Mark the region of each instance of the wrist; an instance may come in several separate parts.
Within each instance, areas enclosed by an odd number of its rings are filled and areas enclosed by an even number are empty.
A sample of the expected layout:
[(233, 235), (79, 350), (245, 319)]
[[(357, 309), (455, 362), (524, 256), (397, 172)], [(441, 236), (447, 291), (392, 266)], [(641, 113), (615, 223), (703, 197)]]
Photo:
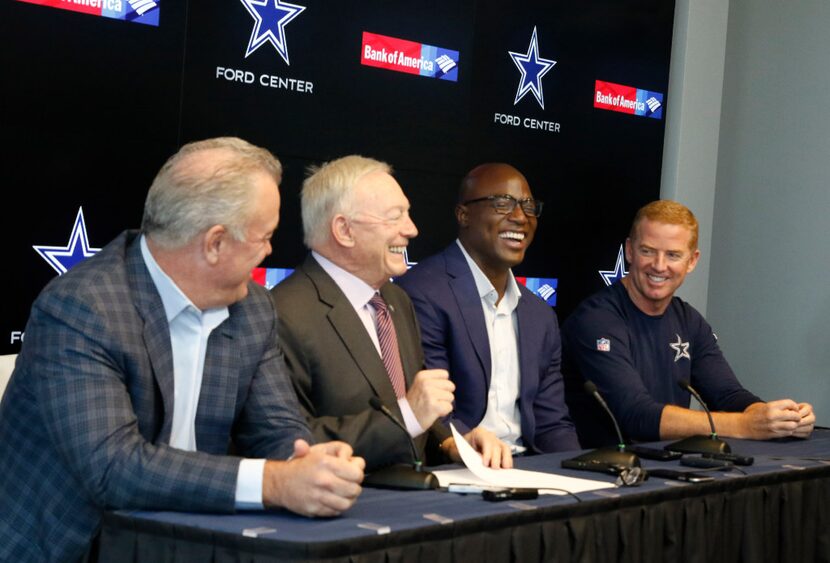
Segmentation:
[(263, 468), (262, 503), (265, 508), (274, 508), (284, 506), (282, 501), (281, 494), (283, 490), (282, 479), (284, 467), (288, 462), (272, 460), (267, 460)]

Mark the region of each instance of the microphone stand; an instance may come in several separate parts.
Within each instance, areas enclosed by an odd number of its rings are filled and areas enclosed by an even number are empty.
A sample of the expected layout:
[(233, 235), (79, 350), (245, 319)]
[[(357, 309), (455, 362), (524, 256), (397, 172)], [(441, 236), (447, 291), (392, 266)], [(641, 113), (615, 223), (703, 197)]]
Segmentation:
[(419, 457), (416, 446), (405, 426), (397, 418), (376, 396), (369, 398), (369, 404), (376, 410), (383, 414), (405, 433), (409, 443), (413, 460), (413, 464), (396, 464), (377, 469), (366, 475), (363, 481), (364, 486), (379, 488), (403, 490), (425, 490), (436, 489), (440, 486), (438, 480), (432, 472), (424, 471), (423, 464)]
[(585, 390), (595, 398), (611, 418), (618, 438), (618, 446), (598, 448), (576, 457), (562, 462), (563, 467), (596, 471), (607, 473), (618, 473), (626, 469), (640, 466), (640, 461), (637, 455), (627, 450), (617, 421), (610, 409), (599, 393), (595, 384), (587, 380), (584, 385)]
[(686, 453), (716, 454), (727, 453), (731, 453), (731, 447), (724, 441), (718, 437), (710, 410), (696, 390), (684, 379), (680, 379), (677, 384), (682, 388), (692, 394), (703, 408), (707, 415), (711, 431), (711, 435), (693, 435), (670, 444), (666, 445), (664, 449)]

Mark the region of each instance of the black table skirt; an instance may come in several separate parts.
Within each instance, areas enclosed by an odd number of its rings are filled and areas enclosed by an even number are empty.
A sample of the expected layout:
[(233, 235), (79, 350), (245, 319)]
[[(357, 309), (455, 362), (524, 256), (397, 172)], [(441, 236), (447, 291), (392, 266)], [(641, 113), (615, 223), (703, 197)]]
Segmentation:
[(752, 475), (691, 486), (669, 487), (651, 492), (579, 503), (552, 506), (379, 535), (366, 536), (345, 541), (304, 544), (243, 536), (107, 513), (102, 531), (100, 546), (100, 562), (279, 562), (292, 561), (339, 562), (503, 562), (566, 561), (593, 562), (609, 561), (638, 562), (647, 561), (734, 562), (791, 561), (795, 563), (830, 560), (830, 466), (825, 465), (771, 474)]

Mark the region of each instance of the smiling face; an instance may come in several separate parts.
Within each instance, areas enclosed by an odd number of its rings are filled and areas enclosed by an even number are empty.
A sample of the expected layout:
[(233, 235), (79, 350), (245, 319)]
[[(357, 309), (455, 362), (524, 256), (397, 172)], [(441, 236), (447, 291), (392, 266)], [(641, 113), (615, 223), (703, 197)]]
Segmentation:
[[(489, 200), (456, 206), (456, 216), (459, 226), (459, 239), (468, 253), (491, 281), (504, 277), (509, 269), (521, 263), (532, 240), (537, 226), (537, 217), (526, 215), (519, 204), (509, 214), (499, 214)], [(468, 201), (495, 195), (509, 195), (519, 201), (532, 197), (528, 182), (518, 170), (506, 164), (486, 164), (476, 168), (466, 177), (460, 201)]]
[(350, 201), (352, 212), (350, 222), (354, 244), (351, 250), (351, 262), (353, 273), (372, 287), (377, 289), (391, 278), (404, 274), (408, 269), (403, 254), (410, 239), (417, 236), (418, 232), (409, 215), (410, 205), (400, 186), (392, 176), (382, 171), (375, 171), (361, 177), (354, 186)]
[(633, 231), (636, 235), (626, 240), (626, 257), (629, 262), (629, 274), (622, 281), (631, 299), (640, 310), (649, 315), (660, 315), (666, 310), (676, 290), (680, 287), (688, 273), (692, 272), (696, 265), (700, 254), (698, 249), (692, 250), (692, 231), (685, 225), (663, 223), (643, 218)]

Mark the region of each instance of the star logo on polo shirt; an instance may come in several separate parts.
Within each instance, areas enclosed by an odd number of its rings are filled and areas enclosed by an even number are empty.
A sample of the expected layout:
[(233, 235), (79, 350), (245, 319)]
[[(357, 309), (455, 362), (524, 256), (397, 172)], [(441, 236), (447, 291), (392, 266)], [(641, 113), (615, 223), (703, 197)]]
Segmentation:
[(65, 246), (34, 245), (33, 249), (60, 275), (64, 274), (73, 266), (98, 252), (101, 248), (91, 248), (89, 244), (82, 207), (79, 208), (69, 240)]
[(681, 336), (676, 334), (677, 342), (671, 343), (669, 345), (675, 352), (674, 363), (678, 362), (681, 358), (691, 359), (689, 351), (690, 342), (682, 342)]
[(526, 53), (508, 52), (521, 74), (520, 82), (514, 102), (514, 106), (530, 91), (540, 105), (544, 110), (544, 99), (542, 83), (542, 77), (554, 67), (556, 61), (540, 57), (536, 27), (535, 27)]
[(285, 26), (299, 15), (306, 7), (285, 2), (281, 0), (240, 0), (255, 21), (254, 26), (245, 55), (246, 58), (257, 49), (265, 43), (271, 43), (286, 63), (290, 65), (285, 34)]

